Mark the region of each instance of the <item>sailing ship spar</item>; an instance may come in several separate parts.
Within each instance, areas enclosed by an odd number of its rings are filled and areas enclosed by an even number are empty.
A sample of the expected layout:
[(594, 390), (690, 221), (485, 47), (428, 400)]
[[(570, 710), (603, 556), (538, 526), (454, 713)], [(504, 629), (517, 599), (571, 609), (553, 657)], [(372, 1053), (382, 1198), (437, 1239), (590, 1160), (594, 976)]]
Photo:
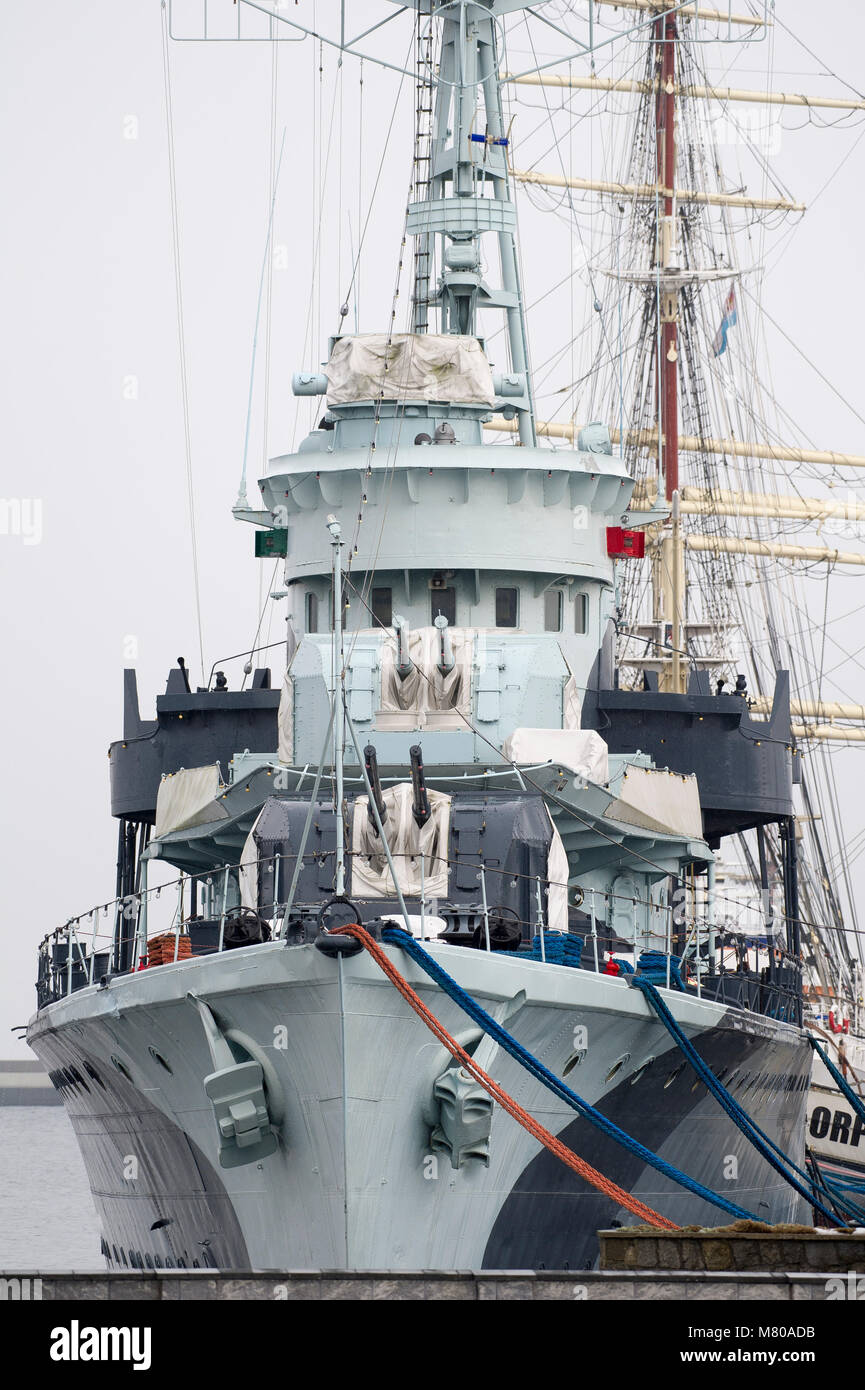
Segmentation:
[[(770, 678), (735, 653), (737, 564), (788, 543), (741, 537), (726, 520), (761, 514), (764, 496), (719, 485), (718, 457), (754, 457), (712, 427), (701, 375), (701, 305), (708, 289), (738, 286), (734, 262), (706, 264), (700, 216), (707, 207), (779, 205), (708, 186), (692, 148), (681, 139), (690, 105), (706, 97), (688, 65), (694, 32), (760, 28), (766, 17), (632, 1), (628, 33), (646, 43), (630, 169), (613, 193), (624, 231), (614, 265), (622, 321), (637, 326), (613, 396), (601, 397), (602, 369), (585, 424), (537, 420), (513, 192), (517, 183), (574, 188), (592, 181), (521, 169), (513, 146), (505, 94), (522, 84), (603, 84), (604, 78), (504, 72), (503, 36), (520, 0), (416, 0), (415, 160), (404, 235), (414, 241), (409, 320), (401, 330), (395, 301), (378, 334), (337, 333), (323, 368), (295, 376), (294, 394), (314, 400), (317, 423), (295, 451), (270, 459), (254, 508), (241, 490), (236, 517), (256, 527), (256, 554), (285, 556), (288, 664), (281, 692), (265, 667), (233, 692), (224, 677), (194, 691), (183, 663), (172, 671), (153, 720), (141, 719), (134, 672), (126, 673), (123, 734), (111, 747), (112, 812), (120, 820), (117, 898), (101, 940), (102, 917), (74, 918), (45, 938), (40, 951), (37, 1011), (27, 1037), (49, 1068), (76, 1125), (112, 1265), (328, 1268), (587, 1267), (611, 1221), (717, 1222), (719, 1211), (774, 1221), (799, 1219), (811, 1203), (828, 1221), (847, 1221), (848, 1201), (818, 1192), (802, 1166), (810, 1050), (802, 1025), (802, 934), (832, 954), (833, 980), (853, 968), (838, 917), (820, 917), (825, 875), (802, 874), (793, 779), (808, 726), (792, 724), (788, 670), (774, 629)], [(731, 842), (753, 859), (760, 889), (758, 932), (727, 932), (716, 849)], [(148, 877), (158, 865), (176, 873), (177, 906), (165, 922)], [(307, 33), (296, 14), (250, 1), (235, 9)], [(504, 322), (504, 369), (490, 362), (493, 317)], [(359, 54), (344, 28), (330, 40), (345, 61)], [(541, 20), (567, 39), (570, 10)], [(599, 47), (592, 7), (586, 53)], [(795, 720), (828, 712), (801, 702)]]

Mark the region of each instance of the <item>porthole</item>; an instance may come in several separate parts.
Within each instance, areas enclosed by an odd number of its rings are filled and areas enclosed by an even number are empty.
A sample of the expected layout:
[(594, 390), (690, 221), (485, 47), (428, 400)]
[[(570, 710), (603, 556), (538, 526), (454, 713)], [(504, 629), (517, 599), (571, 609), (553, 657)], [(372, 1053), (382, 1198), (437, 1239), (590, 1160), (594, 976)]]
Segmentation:
[(582, 1063), (586, 1055), (587, 1049), (583, 1048), (573, 1052), (565, 1062), (562, 1072), (563, 1077), (565, 1077), (578, 1066)]
[(112, 1054), (111, 1059), (110, 1058), (112, 1064), (125, 1078), (131, 1082), (133, 1079), (129, 1070), (119, 1057)]
[(626, 1053), (621, 1056), (613, 1065), (608, 1072), (605, 1078), (605, 1083), (608, 1083), (630, 1059), (630, 1054)]
[(84, 1069), (88, 1076), (104, 1089), (106, 1085), (93, 1065), (87, 1061), (83, 1061), (83, 1065)]
[(678, 1077), (684, 1069), (686, 1063), (682, 1062), (678, 1067), (673, 1070), (664, 1083), (664, 1090), (670, 1087)]
[(635, 1070), (630, 1079), (630, 1084), (632, 1085), (638, 1082), (655, 1060), (654, 1056), (650, 1056), (643, 1061)]
[(173, 1074), (173, 1069), (166, 1060), (153, 1045), (148, 1045), (148, 1051), (151, 1057), (165, 1070), (170, 1074)]

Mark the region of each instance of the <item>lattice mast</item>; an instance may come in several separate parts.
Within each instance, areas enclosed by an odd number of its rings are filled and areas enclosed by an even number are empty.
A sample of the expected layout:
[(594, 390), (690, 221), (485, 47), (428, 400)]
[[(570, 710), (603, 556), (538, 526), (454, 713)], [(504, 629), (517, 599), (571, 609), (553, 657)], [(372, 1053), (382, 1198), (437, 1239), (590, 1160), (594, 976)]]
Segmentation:
[[(499, 309), (505, 312), (511, 372), (523, 381), (522, 395), (513, 399), (521, 444), (536, 445), (527, 336), (515, 239), (516, 215), (511, 195), (507, 156), (508, 137), (504, 122), (496, 21), (501, 14), (520, 6), (508, 0), (495, 0), (487, 7), (470, 0), (456, 0), (443, 11), (429, 0), (415, 0), (418, 16), (416, 55), (418, 64), (414, 198), (408, 209), (407, 231), (417, 238), (414, 268), (414, 331), (427, 331), (430, 308), (437, 310), (442, 333), (477, 335), (480, 309)], [(497, 289), (484, 282), (481, 267), (481, 236), (495, 232), (498, 243), (501, 285)], [(433, 242), (438, 239), (440, 273), (435, 287), (432, 282)], [(433, 69), (433, 24), (440, 25), (439, 64)], [(429, 16), (424, 32), (421, 15)]]

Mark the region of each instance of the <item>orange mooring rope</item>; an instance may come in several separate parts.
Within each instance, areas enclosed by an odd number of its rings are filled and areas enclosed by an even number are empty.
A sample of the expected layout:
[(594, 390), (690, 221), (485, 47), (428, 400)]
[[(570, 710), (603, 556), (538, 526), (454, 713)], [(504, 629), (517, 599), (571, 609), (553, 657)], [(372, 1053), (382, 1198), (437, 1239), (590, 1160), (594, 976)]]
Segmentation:
[(360, 942), (415, 1012), (461, 1065), (522, 1127), (589, 1184), (647, 1223), (663, 1229), (678, 1230), (678, 1226), (632, 1196), (579, 1157), (541, 1125), (490, 1077), (459, 1045), (427, 1007), (371, 936), (360, 925), (352, 924), (334, 929), (333, 934), (351, 935)]

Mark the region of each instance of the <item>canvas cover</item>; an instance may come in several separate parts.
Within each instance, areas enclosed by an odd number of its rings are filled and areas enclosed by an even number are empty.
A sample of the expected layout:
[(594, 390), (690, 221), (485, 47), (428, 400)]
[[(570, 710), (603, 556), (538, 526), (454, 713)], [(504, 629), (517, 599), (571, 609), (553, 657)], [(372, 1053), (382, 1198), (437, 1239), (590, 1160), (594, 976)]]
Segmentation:
[(495, 398), (491, 369), (477, 338), (461, 335), (411, 334), (372, 334), (340, 338), (335, 344), (325, 371), (329, 382), (327, 405), (337, 405), (377, 399), (442, 401), (451, 403), (492, 405)]
[(238, 876), (240, 895), (240, 903), (242, 907), (258, 910), (258, 866), (259, 853), (255, 833), (263, 812), (259, 812), (245, 841), (240, 859)]
[[(386, 812), (384, 827), (402, 893), (416, 898), (421, 892), (421, 852), (424, 856), (424, 891), (427, 899), (448, 897), (447, 847), (451, 796), (428, 788), (431, 816), (423, 827), (418, 827), (412, 815), (412, 787), (410, 783), (399, 783), (382, 791)], [(353, 815), (351, 892), (361, 898), (394, 897), (395, 889), (382, 844), (369, 818), (367, 796), (356, 798)]]
[(396, 671), (397, 637), (389, 632), (383, 639), (380, 651), (381, 669), (381, 710), (389, 713), (401, 711), (426, 711), (433, 712), (459, 710), (468, 715), (471, 705), (471, 673), (475, 634), (474, 629), (448, 628), (454, 659), (454, 668), (443, 675), (438, 669), (440, 634), (434, 626), (410, 630), (407, 634), (409, 655), (413, 669), (402, 679)]
[(294, 719), (294, 685), (291, 670), (287, 669), (285, 673), (278, 710), (278, 759), (281, 764), (288, 766), (293, 765)]
[(568, 908), (567, 893), (569, 874), (569, 867), (567, 855), (559, 830), (550, 815), (552, 838), (548, 852), (547, 871), (548, 886), (547, 901), (547, 924), (549, 929), (565, 932), (568, 930)]
[(522, 765), (555, 762), (596, 784), (605, 785), (609, 780), (608, 748), (601, 736), (593, 730), (530, 728), (517, 728), (503, 743), (503, 754), (507, 761)]
[(617, 820), (651, 829), (663, 829), (689, 838), (701, 839), (703, 835), (702, 815), (697, 780), (693, 774), (686, 775), (661, 769), (651, 769), (629, 766), (624, 774), (616, 799), (605, 814)]
[(157, 793), (155, 832), (157, 838), (170, 832), (187, 829), (226, 817), (226, 811), (216, 800), (221, 787), (221, 780), (218, 764), (212, 764), (200, 768), (182, 769), (163, 778)]

